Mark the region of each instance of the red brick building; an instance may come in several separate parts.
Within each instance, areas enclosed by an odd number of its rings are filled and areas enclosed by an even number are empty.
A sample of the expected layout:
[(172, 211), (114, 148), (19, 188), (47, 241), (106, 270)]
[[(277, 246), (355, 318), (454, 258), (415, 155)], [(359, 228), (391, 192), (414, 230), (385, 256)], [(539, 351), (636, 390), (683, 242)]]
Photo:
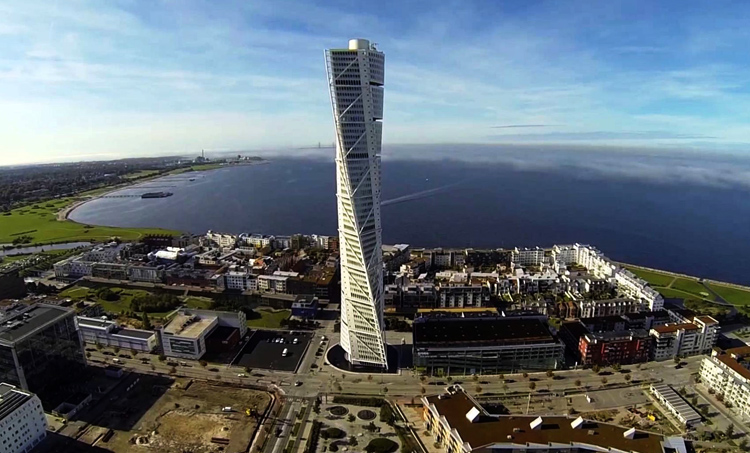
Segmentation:
[(645, 329), (614, 332), (588, 333), (579, 338), (579, 349), (582, 365), (588, 366), (597, 365), (628, 364), (644, 362), (648, 361), (652, 343), (650, 337)]

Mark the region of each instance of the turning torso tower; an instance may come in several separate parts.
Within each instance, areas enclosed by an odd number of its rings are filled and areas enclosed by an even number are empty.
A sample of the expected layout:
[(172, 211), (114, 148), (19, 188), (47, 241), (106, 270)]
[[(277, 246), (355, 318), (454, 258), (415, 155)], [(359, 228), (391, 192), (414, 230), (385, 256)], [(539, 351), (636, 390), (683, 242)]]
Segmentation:
[(351, 39), (347, 49), (330, 49), (325, 52), (328, 78), (336, 133), (336, 160), (337, 198), (341, 275), (341, 344), (351, 364), (387, 367), (387, 356), (383, 327), (383, 275), (381, 241), (381, 150), (383, 107), (384, 55), (365, 39)]

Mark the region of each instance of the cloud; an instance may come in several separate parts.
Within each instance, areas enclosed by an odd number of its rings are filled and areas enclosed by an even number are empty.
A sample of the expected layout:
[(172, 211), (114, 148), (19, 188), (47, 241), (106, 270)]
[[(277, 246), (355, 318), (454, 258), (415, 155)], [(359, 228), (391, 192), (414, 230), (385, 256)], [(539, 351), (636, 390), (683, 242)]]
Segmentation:
[(666, 131), (593, 131), (589, 132), (562, 132), (519, 134), (512, 134), (494, 135), (490, 136), (490, 139), (512, 141), (512, 140), (531, 141), (537, 140), (544, 141), (588, 141), (611, 140), (661, 140), (716, 139), (719, 137), (707, 135), (682, 133)]
[(545, 124), (513, 124), (511, 125), (492, 126), (492, 128), (500, 129), (513, 128), (535, 128), (552, 127), (557, 125)]

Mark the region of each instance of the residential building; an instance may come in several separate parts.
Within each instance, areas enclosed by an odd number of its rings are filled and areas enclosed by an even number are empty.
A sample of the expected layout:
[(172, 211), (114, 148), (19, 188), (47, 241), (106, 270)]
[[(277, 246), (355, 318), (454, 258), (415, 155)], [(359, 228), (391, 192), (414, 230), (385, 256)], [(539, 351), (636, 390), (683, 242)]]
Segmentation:
[(386, 272), (395, 272), (399, 271), (402, 265), (410, 261), (411, 258), (409, 244), (397, 244), (395, 245), (382, 245), (384, 266)]
[(341, 275), (341, 329), (340, 344), (351, 364), (364, 364), (385, 367), (387, 362), (383, 315), (383, 276), (381, 226), (381, 155), (384, 71), (384, 54), (366, 39), (352, 39), (347, 49), (328, 49), (325, 54), (336, 135), (336, 162), (338, 222)]
[(97, 262), (92, 265), (91, 270), (91, 276), (97, 278), (120, 280), (127, 280), (129, 275), (129, 265), (126, 263), (117, 263)]
[(578, 315), (582, 318), (587, 318), (604, 316), (621, 315), (629, 313), (633, 313), (642, 311), (648, 308), (641, 300), (629, 298), (616, 298), (618, 299), (596, 300), (581, 300), (576, 302), (578, 306)]
[(662, 310), (664, 305), (664, 299), (659, 293), (648, 285), (648, 283), (641, 279), (631, 272), (624, 268), (618, 268), (615, 272), (614, 277), (614, 281), (619, 292), (639, 301), (645, 303), (649, 310), (654, 311)]
[(318, 311), (319, 301), (317, 297), (311, 296), (299, 296), (292, 305), (291, 310), (291, 314), (292, 316), (304, 319), (315, 319)]
[(547, 325), (537, 318), (488, 316), (468, 316), (462, 313), (456, 314), (439, 313), (416, 318), (413, 324), (414, 362), (416, 367), (434, 375), (461, 374), (495, 374), (501, 372), (517, 372), (521, 370), (542, 370), (555, 369), (563, 363), (563, 344), (553, 337)]
[(276, 275), (261, 275), (257, 277), (257, 286), (259, 291), (273, 292), (282, 293), (287, 293), (288, 285), (287, 285), (289, 278), (288, 276)]
[(586, 419), (562, 416), (546, 416), (500, 415), (489, 412), (459, 385), (451, 385), (446, 392), (438, 395), (422, 397), (424, 424), (425, 429), (430, 432), (435, 443), (450, 453), (538, 452), (573, 453), (622, 453), (626, 452), (641, 453), (686, 453), (690, 451), (682, 437), (665, 437), (658, 434)]
[(92, 267), (94, 263), (87, 261), (83, 261), (80, 256), (74, 256), (54, 264), (53, 267), (56, 278), (79, 278), (92, 275)]
[(113, 263), (120, 260), (122, 251), (131, 246), (128, 244), (119, 244), (115, 242), (98, 246), (82, 254), (81, 259), (82, 261), (104, 263)]
[(65, 384), (76, 379), (85, 366), (82, 346), (75, 325), (75, 310), (59, 306), (44, 304), (35, 304), (30, 306), (25, 306), (3, 318), (3, 323), (0, 327), (0, 382), (5, 382), (41, 395), (47, 388)]
[(651, 339), (648, 332), (644, 329), (624, 331), (613, 331), (594, 333), (586, 333), (579, 339), (579, 350), (580, 364), (584, 366), (600, 365), (604, 366), (616, 364), (628, 364), (639, 363), (648, 361), (651, 348)]
[(666, 360), (676, 357), (689, 356), (710, 353), (717, 340), (720, 328), (717, 321), (709, 316), (702, 316), (694, 318), (693, 322), (674, 324), (667, 324), (654, 327), (649, 332), (653, 339), (652, 358), (657, 361)]
[(515, 264), (519, 264), (523, 266), (540, 266), (544, 260), (545, 255), (545, 251), (538, 247), (534, 248), (527, 248), (519, 249), (517, 248), (512, 251), (512, 262)]
[(238, 238), (236, 235), (220, 233), (214, 232), (210, 230), (206, 233), (206, 238), (210, 241), (214, 243), (223, 249), (229, 249), (234, 247), (237, 243)]
[(244, 291), (254, 291), (258, 290), (258, 277), (248, 272), (236, 271), (228, 271), (224, 276), (224, 287), (229, 290)]
[(118, 347), (122, 349), (134, 350), (142, 352), (150, 352), (156, 349), (157, 345), (157, 337), (156, 332), (149, 330), (134, 329), (124, 328), (113, 321), (99, 318), (91, 318), (80, 316), (76, 316), (76, 322), (82, 343), (97, 344), (109, 347)]
[(702, 359), (700, 374), (701, 381), (707, 388), (711, 389), (721, 396), (726, 404), (731, 406), (745, 418), (750, 417), (750, 368), (750, 346), (744, 346), (723, 351), (719, 350), (713, 351), (710, 357)]
[(163, 282), (165, 278), (165, 266), (161, 265), (154, 266), (150, 265), (134, 265), (129, 268), (128, 273), (129, 278), (131, 281), (157, 283)]
[(4, 453), (26, 453), (31, 451), (45, 438), (48, 424), (41, 402), (37, 395), (20, 389), (8, 383), (0, 383), (0, 450)]
[(438, 286), (438, 306), (442, 308), (457, 308), (468, 307), (466, 308), (482, 307), (489, 304), (490, 296), (490, 292), (487, 286), (479, 285), (448, 285), (448, 286)]

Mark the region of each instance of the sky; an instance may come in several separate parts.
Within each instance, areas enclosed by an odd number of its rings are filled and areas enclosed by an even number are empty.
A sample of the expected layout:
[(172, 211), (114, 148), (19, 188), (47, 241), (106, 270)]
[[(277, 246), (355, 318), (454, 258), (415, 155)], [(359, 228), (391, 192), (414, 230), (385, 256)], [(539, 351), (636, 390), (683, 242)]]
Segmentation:
[(349, 38), (370, 38), (386, 55), (384, 148), (399, 144), (512, 144), (532, 146), (585, 146), (743, 153), (750, 151), (750, 31), (750, 1), (561, 1), (507, 0), (375, 1), (371, 2), (278, 0), (267, 1), (117, 0), (106, 1), (0, 0), (0, 165), (174, 154), (195, 155), (201, 151), (270, 150), (292, 156), (304, 147), (333, 143), (333, 125), (323, 55), (324, 48), (345, 47)]

